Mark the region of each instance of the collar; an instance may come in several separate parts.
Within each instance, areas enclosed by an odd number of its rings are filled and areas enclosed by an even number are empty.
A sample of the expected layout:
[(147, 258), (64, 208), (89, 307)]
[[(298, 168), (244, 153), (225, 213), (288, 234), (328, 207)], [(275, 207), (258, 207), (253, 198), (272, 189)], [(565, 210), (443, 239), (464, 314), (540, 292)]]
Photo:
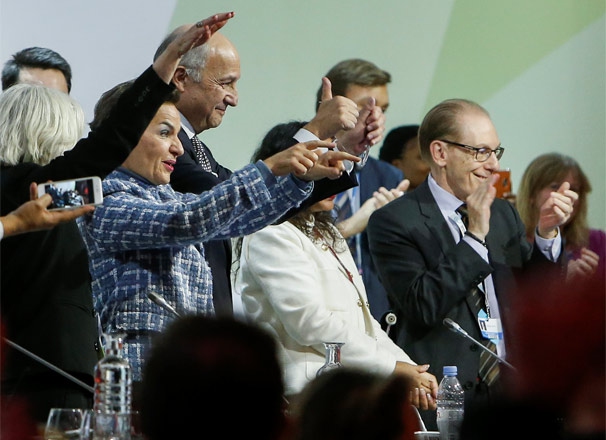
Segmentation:
[(428, 177), (428, 182), (430, 191), (436, 202), (440, 210), (446, 219), (452, 212), (454, 212), (464, 202), (460, 200), (455, 196), (439, 186), (431, 174)]
[(193, 129), (193, 128), (189, 122), (184, 116), (184, 115), (180, 113), (181, 127), (185, 132), (189, 140), (190, 139), (196, 135)]

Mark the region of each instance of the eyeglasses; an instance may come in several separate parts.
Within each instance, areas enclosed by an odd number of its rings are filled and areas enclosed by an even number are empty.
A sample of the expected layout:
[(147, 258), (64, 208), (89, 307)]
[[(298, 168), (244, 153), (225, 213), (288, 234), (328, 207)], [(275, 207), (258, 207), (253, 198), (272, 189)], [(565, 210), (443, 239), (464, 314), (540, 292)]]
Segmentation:
[(475, 153), (474, 159), (479, 162), (484, 162), (488, 160), (491, 154), (494, 153), (498, 161), (501, 158), (504, 152), (504, 148), (498, 147), (494, 150), (490, 148), (486, 147), (479, 148), (447, 140), (443, 139), (439, 139), (440, 141), (460, 147), (466, 149)]

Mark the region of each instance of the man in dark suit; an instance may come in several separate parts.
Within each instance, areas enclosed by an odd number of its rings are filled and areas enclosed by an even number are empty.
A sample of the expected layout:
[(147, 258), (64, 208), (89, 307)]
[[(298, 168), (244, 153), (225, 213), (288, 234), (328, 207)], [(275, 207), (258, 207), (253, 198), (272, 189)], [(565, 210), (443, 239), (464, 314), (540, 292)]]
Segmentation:
[[(379, 279), (369, 251), (367, 235), (365, 229), (352, 231), (343, 220), (350, 218), (381, 188), (387, 189), (375, 199), (375, 209), (401, 195), (408, 188), (408, 184), (403, 182), (404, 176), (400, 170), (392, 165), (369, 156), (364, 166), (356, 166), (356, 176), (360, 185), (338, 195), (336, 201), (337, 224), (343, 235), (348, 241), (358, 269), (363, 279), (371, 312), (375, 318), (383, 324), (382, 318), (390, 309), (387, 295)], [(326, 77), (332, 82), (332, 94), (347, 97), (356, 103), (360, 110), (370, 97), (374, 98), (377, 111), (384, 113), (389, 106), (389, 97), (387, 85), (391, 80), (391, 75), (371, 62), (361, 59), (346, 59), (336, 64), (327, 72)], [(317, 91), (316, 111), (321, 100), (322, 88)]]
[[(438, 104), (424, 117), (419, 133), (422, 156), (430, 165), (430, 175), (419, 187), (373, 213), (368, 226), (371, 253), (377, 264), (380, 276), (400, 319), (397, 343), (419, 363), (429, 363), (432, 374), (442, 376), (443, 365), (457, 365), (460, 380), (466, 393), (466, 406), (482, 402), (494, 395), (505, 372), (501, 366), (500, 377), (479, 364), (484, 351), (451, 331), (443, 325), (444, 318), (451, 318), (474, 338), (491, 347), (502, 357), (506, 356), (506, 346), (513, 346), (516, 341), (507, 339), (507, 321), (511, 315), (507, 294), (517, 287), (529, 273), (538, 270), (544, 276), (560, 276), (561, 236), (558, 229), (570, 216), (577, 196), (566, 182), (550, 196), (541, 209), (534, 246), (526, 240), (524, 226), (514, 206), (505, 200), (495, 198), (499, 160), (504, 150), (488, 113), (476, 103), (454, 98)], [(428, 430), (436, 430), (435, 413), (422, 412)], [(466, 203), (467, 215), (456, 212)]]
[[(181, 94), (177, 107), (181, 114), (182, 129), (179, 136), (184, 148), (184, 155), (178, 158), (171, 180), (171, 184), (176, 191), (200, 193), (211, 188), (231, 175), (231, 171), (216, 162), (209, 148), (196, 137), (199, 133), (219, 126), (228, 107), (238, 105), (238, 95), (236, 84), (240, 77), (240, 60), (236, 48), (224, 35), (217, 33), (211, 39), (209, 47), (199, 51), (191, 51), (182, 59), (173, 79)], [(322, 104), (315, 117), (292, 140), (292, 144), (315, 139), (325, 139), (336, 135), (347, 142), (341, 145), (356, 145), (362, 142), (371, 146), (381, 140), (384, 129), (384, 117), (370, 101), (359, 112), (355, 103), (342, 97), (331, 98), (330, 83), (323, 82)], [(231, 260), (231, 243), (226, 240), (205, 242), (206, 257), (213, 275), (213, 301), (217, 315), (231, 315), (233, 311), (230, 276)], [(303, 204), (307, 206), (358, 184), (354, 176), (345, 172), (340, 179), (315, 182), (313, 194)], [(169, 34), (158, 48), (158, 53), (187, 27), (181, 26)], [(351, 154), (360, 154), (361, 151), (350, 150)]]

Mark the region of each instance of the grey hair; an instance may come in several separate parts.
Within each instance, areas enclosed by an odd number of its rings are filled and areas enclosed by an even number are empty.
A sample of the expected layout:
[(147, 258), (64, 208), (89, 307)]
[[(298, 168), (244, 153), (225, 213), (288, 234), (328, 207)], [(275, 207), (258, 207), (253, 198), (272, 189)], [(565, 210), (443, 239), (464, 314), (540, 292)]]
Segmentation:
[(26, 84), (16, 84), (0, 94), (0, 162), (4, 165), (15, 165), (22, 162), (31, 162), (41, 165), (45, 165), (68, 150), (72, 149), (76, 143), (83, 135), (85, 126), (83, 108), (72, 98), (63, 92), (40, 85)]
[[(185, 68), (188, 75), (194, 82), (199, 83), (202, 79), (201, 72), (205, 67), (209, 51), (209, 44), (203, 44), (190, 50), (183, 55), (179, 64)], [(173, 41), (184, 33), (189, 29), (190, 25), (183, 25), (178, 27), (166, 36), (159, 46), (154, 56), (154, 62)]]
[(210, 52), (208, 44), (204, 44), (189, 51), (182, 57), (180, 64), (185, 67), (187, 73), (194, 82), (198, 83), (202, 81), (202, 70), (205, 68), (209, 53)]

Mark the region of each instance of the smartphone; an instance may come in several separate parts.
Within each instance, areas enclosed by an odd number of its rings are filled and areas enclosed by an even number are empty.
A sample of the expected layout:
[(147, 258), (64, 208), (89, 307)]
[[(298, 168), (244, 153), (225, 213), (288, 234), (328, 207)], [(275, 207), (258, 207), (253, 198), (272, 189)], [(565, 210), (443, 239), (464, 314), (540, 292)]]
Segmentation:
[(496, 198), (506, 198), (512, 196), (512, 191), (511, 176), (510, 169), (506, 169), (498, 170), (496, 173), (500, 176), (498, 180), (495, 184), (496, 192)]
[(60, 210), (71, 209), (86, 205), (100, 205), (103, 201), (103, 197), (101, 179), (96, 176), (75, 179), (38, 184), (38, 197), (46, 194), (50, 194), (53, 200), (51, 204), (48, 208), (50, 210)]

